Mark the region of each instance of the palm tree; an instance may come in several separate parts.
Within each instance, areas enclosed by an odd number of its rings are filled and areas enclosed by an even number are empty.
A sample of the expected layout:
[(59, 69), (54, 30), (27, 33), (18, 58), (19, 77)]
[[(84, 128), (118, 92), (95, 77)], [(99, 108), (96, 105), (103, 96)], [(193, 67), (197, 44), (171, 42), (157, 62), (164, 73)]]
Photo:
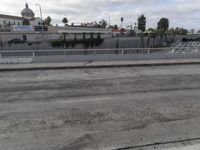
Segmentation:
[(146, 29), (146, 17), (143, 15), (141, 15), (138, 19), (138, 28), (141, 32), (140, 36), (141, 38), (141, 47), (144, 47), (143, 32), (144, 33)]
[(121, 22), (121, 33), (123, 36), (124, 29), (123, 31), (123, 26), (124, 18), (122, 17), (120, 18)]
[(65, 25), (66, 27), (68, 23), (68, 20), (65, 16), (62, 21)]
[(122, 16), (120, 20), (121, 20), (121, 28), (123, 28), (123, 24), (124, 18)]

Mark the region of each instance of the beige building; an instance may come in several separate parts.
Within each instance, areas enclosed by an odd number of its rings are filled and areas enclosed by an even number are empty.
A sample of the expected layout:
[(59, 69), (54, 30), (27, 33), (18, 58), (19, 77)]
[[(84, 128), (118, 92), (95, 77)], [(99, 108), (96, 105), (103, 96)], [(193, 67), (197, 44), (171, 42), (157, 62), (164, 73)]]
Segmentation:
[(97, 38), (99, 36), (102, 38), (106, 38), (111, 37), (112, 33), (112, 30), (111, 29), (99, 28), (88, 27), (70, 26), (66, 26), (64, 27), (58, 27), (58, 33), (62, 35), (63, 35), (66, 40), (77, 39), (90, 38), (94, 37), (92, 38)]

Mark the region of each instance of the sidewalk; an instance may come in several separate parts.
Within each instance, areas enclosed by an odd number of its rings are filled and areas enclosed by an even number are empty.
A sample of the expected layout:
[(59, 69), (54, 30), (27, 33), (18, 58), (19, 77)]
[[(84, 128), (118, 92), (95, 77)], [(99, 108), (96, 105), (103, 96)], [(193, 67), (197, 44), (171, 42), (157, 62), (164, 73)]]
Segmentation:
[(111, 61), (93, 62), (74, 62), (56, 63), (50, 63), (32, 64), (0, 64), (0, 71), (14, 71), (33, 70), (40, 70), (59, 69), (73, 69), (92, 68), (103, 68), (122, 67), (130, 67), (149, 66), (154, 66), (173, 65), (179, 65), (196, 64), (200, 64), (200, 59), (164, 59), (162, 60), (150, 60), (132, 61)]

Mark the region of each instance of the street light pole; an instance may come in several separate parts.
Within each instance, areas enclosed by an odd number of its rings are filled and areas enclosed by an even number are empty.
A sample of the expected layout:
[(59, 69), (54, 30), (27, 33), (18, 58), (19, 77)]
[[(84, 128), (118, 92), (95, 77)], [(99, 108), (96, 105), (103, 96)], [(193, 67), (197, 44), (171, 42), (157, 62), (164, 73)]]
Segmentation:
[(38, 5), (40, 9), (40, 13), (41, 21), (42, 31), (41, 31), (43, 35), (43, 22), (42, 9), (40, 4), (36, 4), (37, 7)]
[(108, 13), (104, 14), (107, 15), (109, 20), (108, 19), (109, 23), (109, 27), (110, 29), (111, 19), (111, 18), (109, 14)]
[(39, 6), (40, 10), (40, 16), (42, 20), (42, 9), (40, 4), (36, 4), (36, 6)]
[(108, 15), (109, 17), (109, 27), (110, 29), (110, 24), (111, 20), (110, 22), (111, 18), (110, 20), (110, 15)]

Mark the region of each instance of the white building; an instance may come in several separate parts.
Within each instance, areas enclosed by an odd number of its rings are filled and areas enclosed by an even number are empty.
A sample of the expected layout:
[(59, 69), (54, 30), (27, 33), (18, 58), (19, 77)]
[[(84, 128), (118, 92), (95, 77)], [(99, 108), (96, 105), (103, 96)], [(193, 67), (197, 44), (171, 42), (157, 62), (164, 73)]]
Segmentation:
[(25, 8), (21, 11), (21, 15), (23, 16), (15, 16), (0, 14), (0, 30), (4, 30), (9, 29), (9, 26), (12, 25), (23, 25), (24, 20), (25, 20), (29, 21), (30, 25), (37, 25), (41, 23), (43, 21), (39, 18), (35, 18), (35, 14), (34, 13), (29, 7), (27, 3), (26, 2)]
[(22, 17), (14, 16), (0, 14), (0, 26), (11, 25), (22, 25), (24, 19)]
[[(19, 39), (23, 39), (29, 41), (37, 41), (42, 39), (47, 41), (65, 38), (67, 40), (90, 38), (95, 38), (99, 37), (104, 38), (111, 37), (112, 33), (112, 29), (96, 28), (91, 27), (71, 26), (60, 27), (56, 26), (41, 26), (41, 22), (42, 22), (41, 18), (35, 18), (35, 14), (29, 7), (27, 3), (26, 3), (24, 8), (21, 12), (21, 17), (0, 14), (0, 40), (4, 42), (8, 42), (7, 41), (15, 38)], [(27, 21), (31, 24), (27, 26), (22, 24)]]

